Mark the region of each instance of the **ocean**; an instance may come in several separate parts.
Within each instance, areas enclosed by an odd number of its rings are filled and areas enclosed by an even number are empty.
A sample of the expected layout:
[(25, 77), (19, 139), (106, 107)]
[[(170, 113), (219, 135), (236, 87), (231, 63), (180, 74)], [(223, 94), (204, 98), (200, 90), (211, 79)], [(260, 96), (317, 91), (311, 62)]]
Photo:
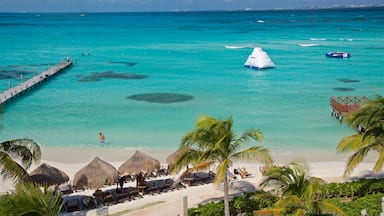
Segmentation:
[[(0, 91), (19, 83), (21, 78), (26, 79), (69, 57), (73, 59), (74, 65), (35, 90), (9, 103), (3, 108), (1, 137), (3, 141), (15, 138), (32, 138), (43, 147), (99, 147), (98, 139), (99, 131), (105, 134), (107, 148), (138, 149), (150, 151), (177, 149), (184, 134), (193, 129), (195, 120), (203, 113), (216, 118), (233, 118), (235, 132), (239, 135), (248, 128), (262, 129), (265, 137), (261, 144), (277, 154), (292, 154), (299, 151), (334, 151), (341, 138), (354, 133), (353, 129), (331, 117), (330, 96), (362, 96), (373, 97), (384, 94), (384, 8), (361, 8), (356, 9), (248, 11), (113, 13), (0, 13)], [(266, 70), (253, 70), (243, 66), (253, 47), (263, 47), (277, 67)], [(351, 59), (326, 59), (325, 52), (344, 51), (351, 53)]]

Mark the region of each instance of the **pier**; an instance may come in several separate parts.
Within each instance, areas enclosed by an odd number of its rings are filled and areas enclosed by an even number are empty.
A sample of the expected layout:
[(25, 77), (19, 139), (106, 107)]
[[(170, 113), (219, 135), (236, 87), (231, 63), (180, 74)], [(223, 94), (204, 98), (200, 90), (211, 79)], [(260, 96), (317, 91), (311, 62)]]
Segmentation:
[(367, 99), (367, 97), (363, 96), (364, 97), (350, 96), (341, 97), (343, 96), (338, 96), (336, 97), (331, 97), (330, 99), (330, 103), (332, 110), (332, 111), (331, 115), (342, 121), (343, 117), (347, 114), (351, 112), (353, 112), (359, 109), (362, 103), (364, 103)]
[(34, 88), (43, 83), (49, 79), (62, 71), (72, 65), (72, 61), (73, 60), (69, 59), (66, 61), (64, 61), (59, 64), (52, 67), (49, 67), (48, 70), (41, 73), (26, 80), (26, 81), (22, 82), (16, 86), (12, 87), (5, 91), (0, 94), (0, 104), (3, 104), (19, 96), (20, 96)]

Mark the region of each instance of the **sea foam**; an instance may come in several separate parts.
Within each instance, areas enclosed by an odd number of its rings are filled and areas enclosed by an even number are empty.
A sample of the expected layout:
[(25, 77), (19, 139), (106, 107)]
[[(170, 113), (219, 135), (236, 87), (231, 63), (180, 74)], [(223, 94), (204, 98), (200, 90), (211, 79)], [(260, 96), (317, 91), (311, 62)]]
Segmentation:
[(325, 38), (311, 38), (308, 40), (315, 41), (324, 41), (327, 39)]
[(304, 47), (308, 47), (319, 46), (319, 44), (299, 44), (299, 46)]
[(224, 47), (228, 49), (241, 49), (248, 48), (250, 47), (242, 46), (237, 46), (225, 45)]

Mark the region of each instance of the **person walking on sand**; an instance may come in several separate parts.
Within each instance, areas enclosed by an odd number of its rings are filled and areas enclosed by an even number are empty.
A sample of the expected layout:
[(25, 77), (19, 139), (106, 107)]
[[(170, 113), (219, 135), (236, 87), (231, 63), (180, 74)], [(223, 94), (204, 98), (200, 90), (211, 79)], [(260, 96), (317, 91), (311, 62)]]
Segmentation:
[(103, 133), (101, 131), (99, 134), (99, 140), (100, 144), (105, 144), (105, 137)]

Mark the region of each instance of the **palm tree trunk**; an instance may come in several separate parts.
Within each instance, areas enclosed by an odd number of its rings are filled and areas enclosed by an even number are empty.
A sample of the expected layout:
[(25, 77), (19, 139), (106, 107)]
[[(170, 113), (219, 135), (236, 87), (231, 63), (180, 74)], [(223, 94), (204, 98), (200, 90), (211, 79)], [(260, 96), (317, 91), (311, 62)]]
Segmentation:
[(228, 181), (227, 174), (225, 175), (224, 184), (224, 215), (226, 216), (230, 216), (229, 206), (228, 191)]

